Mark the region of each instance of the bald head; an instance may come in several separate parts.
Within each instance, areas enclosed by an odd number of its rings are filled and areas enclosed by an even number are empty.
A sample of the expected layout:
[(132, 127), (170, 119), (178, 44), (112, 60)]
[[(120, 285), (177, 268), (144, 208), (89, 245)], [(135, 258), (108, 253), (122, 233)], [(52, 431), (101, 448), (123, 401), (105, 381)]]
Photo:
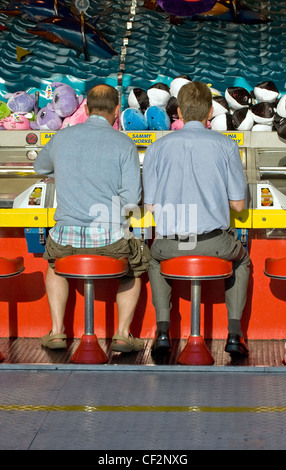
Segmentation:
[(88, 90), (87, 95), (87, 115), (100, 115), (106, 118), (110, 122), (111, 119), (113, 125), (115, 119), (118, 114), (119, 98), (117, 90), (113, 87), (109, 85), (104, 84), (100, 84)]

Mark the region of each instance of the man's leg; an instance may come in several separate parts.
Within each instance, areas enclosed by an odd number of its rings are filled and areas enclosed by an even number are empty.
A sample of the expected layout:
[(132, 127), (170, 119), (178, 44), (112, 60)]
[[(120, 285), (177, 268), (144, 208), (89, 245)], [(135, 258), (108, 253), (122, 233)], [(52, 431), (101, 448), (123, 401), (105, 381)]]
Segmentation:
[(155, 339), (152, 345), (152, 354), (159, 355), (168, 353), (170, 351), (171, 345), (169, 334), (170, 324), (171, 296), (172, 291), (171, 282), (166, 279), (160, 272), (160, 260), (171, 258), (173, 255), (173, 246), (172, 241), (164, 240), (155, 240), (151, 248), (151, 259), (149, 269), (149, 276), (152, 295), (152, 302), (155, 309), (157, 330), (156, 331)]
[(131, 278), (130, 280), (121, 282), (119, 286), (116, 299), (118, 310), (118, 327), (116, 332), (112, 339), (112, 350), (119, 352), (128, 352), (141, 350), (144, 346), (144, 341), (138, 338), (134, 338), (130, 333), (129, 329), (134, 316), (135, 311), (138, 301), (141, 289), (141, 279), (139, 278)]
[(133, 319), (134, 314), (138, 301), (141, 289), (141, 278), (131, 278), (126, 282), (121, 282), (119, 286), (116, 298), (117, 305), (118, 311), (118, 328), (116, 334), (124, 337), (128, 340), (130, 326)]
[(69, 292), (69, 285), (67, 279), (56, 274), (52, 268), (48, 267), (46, 278), (46, 291), (47, 293), (52, 321), (52, 335), (64, 333), (64, 320), (65, 310)]

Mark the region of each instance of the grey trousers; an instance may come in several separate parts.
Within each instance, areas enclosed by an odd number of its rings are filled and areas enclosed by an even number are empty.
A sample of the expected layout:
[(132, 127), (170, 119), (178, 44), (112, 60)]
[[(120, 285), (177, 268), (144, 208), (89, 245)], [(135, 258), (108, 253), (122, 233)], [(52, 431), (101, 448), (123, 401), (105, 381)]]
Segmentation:
[(151, 247), (151, 260), (149, 268), (149, 276), (152, 294), (152, 301), (156, 314), (156, 322), (170, 322), (172, 283), (161, 275), (160, 270), (160, 261), (175, 257), (191, 255), (213, 256), (228, 260), (233, 262), (233, 275), (225, 280), (225, 300), (227, 309), (228, 321), (228, 332), (242, 335), (240, 323), (244, 307), (246, 302), (249, 273), (250, 259), (248, 253), (237, 237), (237, 231), (234, 229), (230, 229), (215, 237), (207, 240), (197, 241), (196, 246), (192, 249), (184, 249), (184, 242), (180, 242), (172, 239), (155, 239)]

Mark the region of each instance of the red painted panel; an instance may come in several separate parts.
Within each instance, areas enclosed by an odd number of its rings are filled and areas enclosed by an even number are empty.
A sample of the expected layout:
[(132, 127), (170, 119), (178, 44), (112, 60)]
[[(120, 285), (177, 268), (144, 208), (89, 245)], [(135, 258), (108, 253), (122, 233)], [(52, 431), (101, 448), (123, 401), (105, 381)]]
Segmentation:
[[(28, 253), (23, 228), (0, 228), (0, 256), (11, 257), (24, 256), (25, 271), (17, 277), (0, 280), (0, 337), (40, 337), (48, 332), (51, 327), (49, 308), (45, 290), (45, 276), (47, 265), (42, 256)], [(286, 339), (286, 281), (270, 279), (264, 275), (264, 262), (267, 257), (277, 258), (286, 255), (286, 240), (266, 240), (263, 231), (251, 231), (249, 235), (251, 260), (253, 265), (249, 283), (248, 298), (243, 317), (243, 328), (246, 339)], [(224, 280), (217, 281), (204, 281), (202, 285), (202, 299), (201, 332), (207, 338), (225, 338), (227, 334), (227, 314), (224, 299)], [(118, 280), (99, 280), (95, 286), (95, 332), (98, 337), (111, 337), (117, 326), (116, 292)], [(171, 336), (187, 338), (190, 333), (190, 284), (186, 281), (174, 281), (171, 318), (172, 325)], [(152, 304), (151, 293), (148, 276), (144, 275), (142, 281), (142, 290), (132, 327), (132, 333), (145, 338), (152, 337), (156, 329), (155, 314)], [(66, 315), (66, 331), (70, 337), (80, 337), (84, 332), (84, 311), (83, 282), (76, 280), (70, 280), (70, 293)]]

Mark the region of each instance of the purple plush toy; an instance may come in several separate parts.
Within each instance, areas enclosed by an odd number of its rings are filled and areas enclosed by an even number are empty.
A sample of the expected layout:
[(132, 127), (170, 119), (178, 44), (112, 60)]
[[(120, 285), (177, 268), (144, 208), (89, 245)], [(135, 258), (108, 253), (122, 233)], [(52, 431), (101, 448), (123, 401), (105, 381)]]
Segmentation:
[(50, 85), (56, 88), (53, 93), (52, 104), (53, 108), (58, 116), (63, 117), (71, 116), (77, 109), (84, 99), (82, 95), (78, 97), (74, 89), (68, 85), (64, 84), (60, 82), (54, 82)]
[(62, 126), (62, 120), (55, 111), (50, 103), (48, 103), (48, 105), (40, 109), (40, 110), (37, 115), (36, 121), (31, 121), (30, 124), (31, 129), (35, 130), (39, 129), (44, 130), (51, 130), (55, 131), (59, 130)]
[(14, 113), (23, 114), (25, 114), (34, 109), (35, 103), (35, 95), (33, 94), (29, 94), (23, 91), (17, 91), (19, 92), (5, 94), (3, 97), (8, 100), (7, 103), (8, 108)]

